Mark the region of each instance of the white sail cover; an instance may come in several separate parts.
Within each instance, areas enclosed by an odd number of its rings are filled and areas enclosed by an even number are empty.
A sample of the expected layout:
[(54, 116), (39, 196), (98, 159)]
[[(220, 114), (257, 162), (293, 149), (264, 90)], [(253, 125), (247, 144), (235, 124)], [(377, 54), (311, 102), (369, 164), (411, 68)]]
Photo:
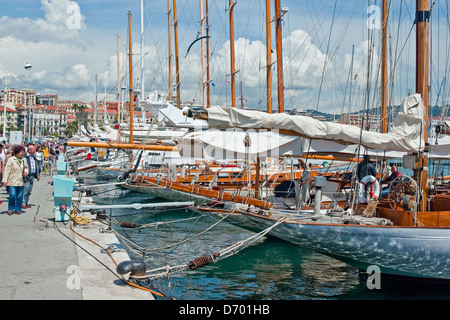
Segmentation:
[(322, 139), (348, 143), (357, 144), (361, 141), (361, 145), (371, 149), (410, 152), (415, 152), (423, 150), (424, 145), (423, 140), (423, 120), (425, 113), (425, 107), (419, 93), (407, 97), (402, 103), (399, 113), (390, 132), (384, 133), (362, 131), (356, 126), (316, 120), (310, 117), (295, 115), (294, 116), (282, 113), (274, 114), (269, 114), (258, 111), (241, 110), (236, 108), (220, 107), (213, 107), (206, 109), (208, 116), (208, 124), (211, 128), (272, 129), (281, 129), (294, 131), (303, 137), (310, 139)]
[[(177, 146), (180, 154), (183, 157), (213, 160), (239, 160), (248, 159), (253, 160), (257, 157), (263, 158), (272, 157), (276, 158), (283, 155), (296, 155), (301, 154), (303, 138), (296, 136), (283, 135), (275, 131), (262, 130), (257, 132), (253, 130), (244, 131), (240, 130), (227, 130), (223, 131), (215, 129), (208, 129), (210, 130), (197, 131), (187, 134)], [(244, 142), (248, 138), (249, 144)]]
[(445, 136), (439, 139), (437, 145), (434, 140), (436, 139), (431, 139), (429, 140), (430, 144), (430, 156), (431, 158), (442, 159), (450, 159), (450, 136)]

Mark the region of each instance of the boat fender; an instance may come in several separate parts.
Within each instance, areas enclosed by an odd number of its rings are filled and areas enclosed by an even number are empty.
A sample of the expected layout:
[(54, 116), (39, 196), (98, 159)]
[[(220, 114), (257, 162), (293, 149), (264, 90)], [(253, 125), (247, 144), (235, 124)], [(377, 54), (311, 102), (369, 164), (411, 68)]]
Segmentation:
[(127, 228), (136, 228), (140, 227), (136, 224), (132, 222), (130, 222), (124, 221), (120, 223), (120, 226)]
[(146, 265), (144, 261), (136, 260), (127, 260), (129, 261), (124, 261), (118, 264), (116, 268), (116, 270), (120, 275), (124, 275), (125, 274), (130, 273), (130, 276), (145, 276), (146, 274)]
[[(360, 186), (359, 193), (360, 203), (368, 203), (369, 200), (373, 198), (378, 198), (380, 194), (380, 185), (378, 181), (374, 176), (370, 175), (368, 175), (363, 178), (360, 182)], [(370, 190), (367, 199), (366, 196), (366, 185), (370, 183)]]
[(190, 270), (194, 270), (207, 265), (215, 260), (219, 255), (219, 253), (215, 253), (211, 256), (209, 255), (198, 258), (191, 261), (187, 265)]

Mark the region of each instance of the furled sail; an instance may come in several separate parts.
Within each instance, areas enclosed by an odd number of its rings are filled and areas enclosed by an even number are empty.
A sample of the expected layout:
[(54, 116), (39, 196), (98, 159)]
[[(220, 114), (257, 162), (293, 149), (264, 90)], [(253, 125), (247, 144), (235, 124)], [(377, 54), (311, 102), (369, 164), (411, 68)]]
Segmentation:
[(254, 129), (273, 129), (294, 132), (303, 137), (310, 139), (321, 139), (354, 144), (358, 144), (361, 140), (361, 145), (371, 149), (410, 152), (416, 152), (424, 149), (423, 135), (425, 107), (420, 94), (414, 94), (403, 100), (399, 113), (395, 120), (393, 128), (387, 133), (382, 133), (366, 131), (362, 131), (355, 126), (317, 120), (310, 117), (295, 115), (294, 116), (282, 113), (272, 114), (256, 111), (243, 110), (235, 108), (221, 107), (212, 107), (205, 110), (208, 116), (208, 127), (222, 129), (229, 128)]

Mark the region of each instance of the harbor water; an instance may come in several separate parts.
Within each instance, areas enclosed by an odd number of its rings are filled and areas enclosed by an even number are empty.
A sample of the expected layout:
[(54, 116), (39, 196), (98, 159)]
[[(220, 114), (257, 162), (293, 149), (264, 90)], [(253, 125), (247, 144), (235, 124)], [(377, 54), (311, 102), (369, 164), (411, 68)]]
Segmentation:
[[(188, 271), (162, 278), (153, 280), (153, 285), (165, 294), (178, 300), (261, 300), (348, 300), (359, 299), (370, 300), (415, 299), (450, 299), (450, 285), (414, 279), (395, 278), (381, 275), (379, 288), (368, 285), (368, 275), (345, 263), (327, 256), (272, 237), (264, 237), (236, 254), (193, 271)], [(119, 221), (132, 222), (140, 226), (183, 219), (190, 219), (175, 223), (154, 225), (146, 228), (138, 229), (123, 228), (115, 224), (111, 225), (119, 234), (145, 249), (145, 253), (127, 249), (131, 259), (145, 260), (147, 270), (153, 270), (161, 267), (185, 265), (191, 260), (207, 255), (211, 255), (255, 234), (225, 221), (218, 223), (219, 218), (198, 214), (186, 209), (155, 210), (147, 208), (138, 210), (134, 209), (108, 209), (107, 213)], [(97, 204), (123, 204), (166, 202), (168, 201), (133, 192), (112, 186), (105, 186), (95, 191), (93, 198)], [(84, 181), (88, 184), (94, 184), (100, 181)]]

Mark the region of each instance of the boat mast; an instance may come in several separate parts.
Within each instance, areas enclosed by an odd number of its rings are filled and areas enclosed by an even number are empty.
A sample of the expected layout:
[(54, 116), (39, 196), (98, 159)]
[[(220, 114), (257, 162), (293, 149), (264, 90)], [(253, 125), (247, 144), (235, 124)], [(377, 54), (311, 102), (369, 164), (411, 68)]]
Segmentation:
[(175, 52), (176, 72), (176, 80), (177, 100), (177, 108), (180, 109), (180, 80), (179, 64), (178, 43), (178, 24), (177, 17), (176, 4), (176, 0), (173, 0), (173, 4), (174, 24)]
[(144, 72), (145, 66), (143, 49), (144, 45), (144, 0), (141, 0), (141, 40), (140, 49), (141, 59), (140, 63), (141, 67), (141, 83), (140, 81), (141, 89), (141, 97), (140, 101), (145, 99), (145, 89)]
[(237, 3), (232, 1), (234, 0), (229, 0), (229, 8), (230, 30), (230, 52), (231, 60), (230, 58), (231, 64), (231, 103), (233, 108), (236, 107), (235, 86), (235, 53), (234, 32), (234, 7)]
[(381, 116), (381, 133), (387, 133), (387, 33), (388, 11), (388, 0), (383, 0), (382, 17), (382, 70), (381, 75), (382, 79), (381, 94), (382, 105)]
[(210, 79), (209, 58), (209, 52), (210, 54), (209, 42), (209, 0), (205, 0), (206, 18), (206, 61), (207, 61), (206, 65), (207, 81), (206, 85), (207, 89), (207, 106), (209, 109), (210, 105)]
[(117, 106), (118, 104), (117, 110), (118, 114), (117, 119), (118, 122), (120, 122), (121, 114), (120, 95), (120, 87), (121, 89), (120, 82), (120, 57), (119, 38), (119, 34), (117, 34)]
[(98, 76), (99, 75), (95, 74), (94, 79), (94, 89), (95, 93), (94, 110), (94, 127), (98, 126), (97, 125), (97, 120), (98, 114), (97, 116), (98, 101), (97, 86), (97, 82)]
[[(429, 0), (417, 0), (416, 17), (416, 92), (422, 95), (421, 96), (426, 110), (423, 121), (423, 134), (425, 146), (425, 152), (428, 147), (428, 117), (429, 95), (429, 23), (430, 11)], [(419, 208), (425, 212), (428, 193), (428, 157), (423, 153), (419, 156), (418, 176), (421, 180), (417, 182), (421, 185), (422, 197), (420, 201)]]
[(204, 5), (203, 1), (205, 0), (200, 0), (200, 12), (201, 36), (202, 40), (201, 40), (202, 70), (202, 84), (203, 104), (203, 108), (207, 108), (207, 102), (206, 83), (207, 83), (206, 76), (206, 71), (205, 50), (205, 26)]
[(171, 32), (171, 0), (168, 0), (168, 51), (168, 82), (169, 86), (168, 95), (168, 100), (172, 100), (172, 61)]
[(133, 142), (133, 77), (132, 72), (133, 68), (132, 59), (132, 48), (131, 27), (131, 13), (129, 10), (128, 14), (128, 18), (129, 38), (129, 95), (130, 99), (129, 104), (129, 123), (130, 135), (129, 140), (131, 145)]
[(270, 115), (272, 112), (272, 66), (271, 49), (272, 51), (271, 44), (271, 11), (270, 0), (266, 0), (266, 51), (267, 85), (267, 111)]
[(283, 83), (283, 70), (282, 47), (282, 40), (281, 19), (282, 17), (280, 5), (280, 0), (275, 0), (275, 4), (276, 26), (276, 35), (277, 57), (277, 74), (278, 96), (278, 113), (283, 113), (284, 111)]

